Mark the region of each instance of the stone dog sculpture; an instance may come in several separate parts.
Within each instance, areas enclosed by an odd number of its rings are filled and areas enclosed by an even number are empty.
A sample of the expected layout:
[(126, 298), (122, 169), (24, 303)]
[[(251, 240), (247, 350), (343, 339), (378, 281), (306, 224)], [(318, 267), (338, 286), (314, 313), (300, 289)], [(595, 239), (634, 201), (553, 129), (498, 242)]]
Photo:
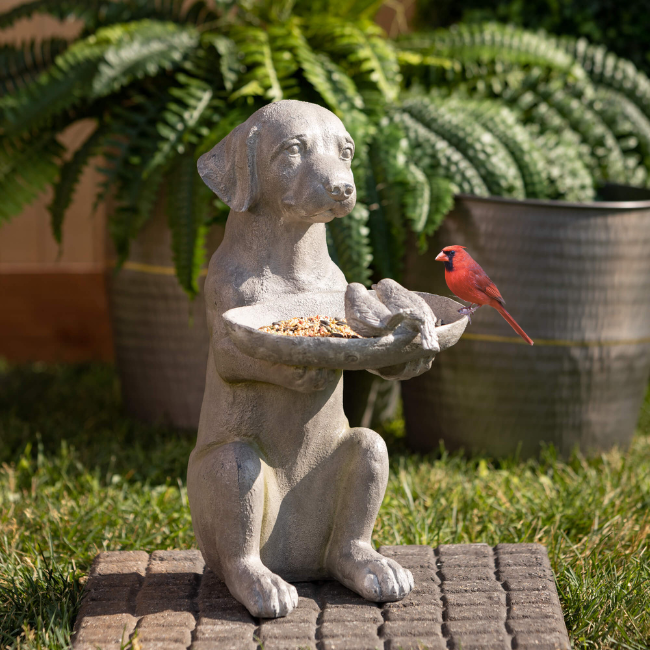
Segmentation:
[[(327, 253), (325, 223), (349, 214), (357, 200), (351, 165), (355, 144), (338, 117), (320, 106), (298, 101), (281, 101), (261, 108), (199, 160), (198, 169), (205, 183), (231, 208), (223, 242), (211, 259), (205, 289), (211, 343), (197, 443), (188, 463), (188, 492), (196, 538), (207, 565), (224, 580), (232, 595), (257, 617), (285, 617), (298, 603), (297, 591), (288, 581), (334, 578), (367, 599), (378, 602), (401, 600), (414, 587), (411, 572), (373, 550), (369, 539), (387, 485), (388, 457), (382, 437), (367, 428), (350, 428), (342, 407), (342, 371), (275, 364), (249, 357), (238, 350), (226, 333), (221, 315), (229, 309), (281, 298), (290, 293), (346, 290), (346, 279)], [(413, 362), (403, 366), (403, 378), (414, 376)], [(415, 372), (424, 372), (431, 364), (418, 363)]]

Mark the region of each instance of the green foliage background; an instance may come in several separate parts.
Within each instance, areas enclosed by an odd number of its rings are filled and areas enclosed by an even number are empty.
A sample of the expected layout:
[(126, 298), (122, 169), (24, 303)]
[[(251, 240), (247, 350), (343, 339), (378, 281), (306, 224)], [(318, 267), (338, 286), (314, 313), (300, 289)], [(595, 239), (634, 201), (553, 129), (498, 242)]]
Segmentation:
[[(48, 185), (55, 187), (50, 210), (54, 235), (60, 242), (62, 222), (81, 172), (92, 156), (101, 153), (107, 161), (101, 171), (105, 176), (96, 203), (111, 195), (116, 205), (108, 225), (121, 263), (128, 257), (130, 244), (151, 214), (165, 178), (174, 178), (167, 186), (166, 203), (178, 279), (191, 297), (197, 294), (199, 272), (205, 261), (204, 240), (209, 225), (226, 217), (225, 205), (214, 199), (196, 172), (195, 160), (263, 104), (282, 99), (299, 99), (321, 103), (343, 118), (357, 145), (358, 154), (354, 167), (360, 201), (351, 218), (330, 225), (333, 253), (349, 278), (368, 283), (371, 257), (365, 192), (368, 181), (367, 148), (384, 105), (398, 99), (400, 76), (395, 50), (372, 21), (378, 2), (330, 0), (313, 3), (304, 1), (218, 2), (208, 6), (201, 0), (185, 5), (181, 0), (69, 0), (65, 2), (35, 0), (0, 15), (0, 30), (31, 14), (49, 14), (60, 19), (77, 18), (85, 24), (79, 37), (68, 43), (58, 39), (5, 46), (0, 54), (0, 193), (8, 198), (0, 204), (0, 224), (16, 215)], [(69, 161), (56, 137), (69, 125), (83, 119), (93, 120), (97, 127)]]
[[(210, 225), (227, 219), (227, 206), (215, 199), (196, 172), (196, 160), (262, 105), (282, 99), (299, 99), (325, 105), (342, 119), (357, 144), (353, 165), (359, 202), (349, 217), (328, 223), (329, 251), (348, 279), (368, 284), (377, 277), (400, 278), (409, 232), (413, 232), (421, 250), (452, 206), (455, 193), (577, 201), (593, 201), (601, 184), (611, 182), (646, 187), (650, 169), (650, 80), (630, 62), (582, 39), (550, 36), (496, 23), (467, 24), (392, 41), (371, 21), (380, 0), (276, 0), (205, 3), (197, 0), (184, 8), (181, 0), (34, 0), (0, 15), (0, 30), (31, 14), (50, 14), (59, 19), (78, 18), (84, 26), (79, 37), (69, 42), (56, 39), (3, 46), (0, 54), (0, 224), (16, 215), (49, 184), (55, 189), (50, 208), (53, 233), (60, 243), (64, 217), (84, 166), (97, 154), (103, 155), (103, 180), (95, 203), (111, 196), (114, 206), (108, 225), (121, 265), (128, 257), (131, 243), (151, 216), (163, 186), (177, 277), (190, 297), (197, 295), (199, 274), (206, 261), (205, 238)], [(92, 120), (96, 128), (69, 160), (56, 137), (78, 120)]]
[(586, 38), (592, 42), (601, 44), (618, 55), (629, 60), (646, 73), (650, 72), (650, 49), (648, 39), (650, 28), (650, 16), (647, 3), (643, 0), (629, 0), (625, 2), (613, 0), (418, 0), (415, 25), (419, 30), (445, 27), (458, 22), (479, 22), (493, 20), (510, 23), (533, 30), (543, 29), (550, 33)]

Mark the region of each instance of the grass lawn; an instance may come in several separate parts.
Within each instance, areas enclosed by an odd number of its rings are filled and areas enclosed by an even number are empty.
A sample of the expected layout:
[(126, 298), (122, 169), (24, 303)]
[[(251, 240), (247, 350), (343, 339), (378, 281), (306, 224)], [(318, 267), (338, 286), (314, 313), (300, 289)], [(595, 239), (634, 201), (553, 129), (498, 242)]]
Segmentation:
[[(195, 544), (185, 489), (186, 463), (194, 441), (191, 435), (139, 424), (121, 414), (118, 384), (113, 370), (106, 366), (49, 367), (38, 365), (0, 368), (0, 648), (66, 648), (83, 585), (84, 576), (98, 550), (190, 548)], [(387, 493), (374, 531), (375, 544), (481, 542), (541, 542), (548, 547), (574, 648), (650, 648), (650, 392), (633, 445), (626, 454), (616, 450), (590, 461), (576, 458), (567, 463), (558, 461), (550, 449), (536, 462), (495, 461), (482, 457), (465, 458), (443, 452), (431, 457), (414, 456), (403, 449), (401, 422), (390, 423), (384, 432), (391, 451), (391, 473)]]

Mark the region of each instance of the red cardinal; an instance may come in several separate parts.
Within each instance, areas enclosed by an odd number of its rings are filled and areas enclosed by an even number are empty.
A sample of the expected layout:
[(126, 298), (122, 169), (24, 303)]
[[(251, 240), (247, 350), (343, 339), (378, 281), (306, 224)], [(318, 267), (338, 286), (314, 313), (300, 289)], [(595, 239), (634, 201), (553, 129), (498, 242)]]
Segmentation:
[(471, 303), (470, 308), (463, 308), (459, 311), (471, 319), (471, 315), (482, 305), (489, 305), (496, 309), (510, 325), (528, 344), (533, 345), (533, 341), (522, 329), (504, 307), (505, 302), (496, 286), (482, 269), (465, 250), (464, 246), (454, 245), (445, 247), (435, 259), (445, 263), (445, 277), (447, 285), (452, 292), (461, 299)]

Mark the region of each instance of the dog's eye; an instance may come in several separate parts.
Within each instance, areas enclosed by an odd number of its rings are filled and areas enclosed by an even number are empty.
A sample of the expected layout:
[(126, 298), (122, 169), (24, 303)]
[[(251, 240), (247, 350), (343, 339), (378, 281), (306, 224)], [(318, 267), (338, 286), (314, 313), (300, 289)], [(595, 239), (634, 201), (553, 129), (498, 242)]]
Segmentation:
[(345, 148), (344, 148), (341, 154), (341, 158), (344, 160), (351, 160), (353, 156), (353, 150), (351, 147), (347, 147)]
[(285, 150), (287, 151), (289, 155), (296, 155), (300, 154), (301, 148), (299, 144), (292, 144)]

